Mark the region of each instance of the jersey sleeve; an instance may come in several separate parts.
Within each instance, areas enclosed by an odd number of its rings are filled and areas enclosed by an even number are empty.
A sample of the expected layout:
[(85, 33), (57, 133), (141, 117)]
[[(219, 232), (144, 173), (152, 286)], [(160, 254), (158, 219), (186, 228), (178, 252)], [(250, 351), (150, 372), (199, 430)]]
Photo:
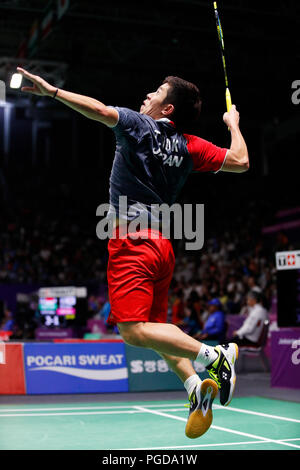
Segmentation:
[(196, 136), (184, 134), (185, 139), (186, 137), (188, 151), (193, 161), (193, 172), (208, 172), (210, 171), (216, 173), (221, 170), (225, 162), (228, 150), (228, 149), (219, 147), (206, 140)]
[(145, 133), (148, 129), (148, 125), (147, 121), (143, 115), (137, 112), (127, 108), (121, 107), (113, 107), (118, 113), (118, 121), (116, 125), (112, 129), (116, 134), (120, 134), (124, 136), (130, 137), (138, 141)]

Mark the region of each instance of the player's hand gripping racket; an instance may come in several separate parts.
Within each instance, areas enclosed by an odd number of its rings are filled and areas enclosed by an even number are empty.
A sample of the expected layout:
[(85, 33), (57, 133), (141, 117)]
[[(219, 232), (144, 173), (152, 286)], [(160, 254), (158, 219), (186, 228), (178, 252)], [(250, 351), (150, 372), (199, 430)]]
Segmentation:
[(221, 53), (225, 80), (226, 91), (225, 94), (227, 110), (229, 112), (231, 108), (232, 105), (231, 96), (229, 89), (228, 79), (226, 67), (225, 56), (225, 51), (223, 33), (219, 16), (217, 8), (217, 4), (218, 3), (214, 2), (214, 8), (216, 23)]

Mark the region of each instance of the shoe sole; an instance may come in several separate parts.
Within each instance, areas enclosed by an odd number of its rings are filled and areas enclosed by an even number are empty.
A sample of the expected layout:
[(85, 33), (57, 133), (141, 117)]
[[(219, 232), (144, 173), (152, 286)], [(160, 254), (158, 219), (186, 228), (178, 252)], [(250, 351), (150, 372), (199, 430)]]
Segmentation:
[(197, 438), (204, 434), (210, 427), (212, 423), (213, 418), (212, 411), (212, 403), (218, 392), (218, 388), (216, 383), (210, 379), (205, 379), (201, 385), (200, 393), (201, 395), (199, 408), (192, 412), (189, 417), (186, 425), (185, 432), (186, 436), (191, 439)]
[[(233, 396), (235, 388), (236, 382), (236, 376), (235, 371), (233, 366), (233, 374), (231, 378), (231, 391), (229, 396), (229, 400), (222, 406), (227, 406), (231, 403)], [(236, 343), (232, 343), (235, 347), (235, 357), (234, 361), (232, 365), (234, 366), (235, 363), (238, 358), (239, 352), (239, 351), (238, 347)]]

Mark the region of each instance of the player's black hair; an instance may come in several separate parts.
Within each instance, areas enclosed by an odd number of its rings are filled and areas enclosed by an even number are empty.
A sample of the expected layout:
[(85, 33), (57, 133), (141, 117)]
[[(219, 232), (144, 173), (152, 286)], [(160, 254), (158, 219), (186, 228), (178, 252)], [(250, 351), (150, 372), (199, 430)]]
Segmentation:
[(199, 120), (201, 111), (202, 101), (200, 96), (200, 92), (197, 86), (190, 82), (175, 76), (169, 76), (164, 79), (163, 83), (169, 83), (170, 88), (164, 103), (170, 103), (174, 105), (174, 111), (170, 117), (175, 124), (177, 129), (182, 132), (188, 132), (196, 126)]

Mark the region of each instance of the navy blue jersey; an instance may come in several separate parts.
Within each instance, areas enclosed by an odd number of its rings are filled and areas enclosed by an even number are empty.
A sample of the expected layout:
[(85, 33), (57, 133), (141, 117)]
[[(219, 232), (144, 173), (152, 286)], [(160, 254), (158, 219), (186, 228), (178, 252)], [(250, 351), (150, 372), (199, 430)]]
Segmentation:
[[(110, 178), (110, 203), (115, 209), (117, 216), (121, 219), (131, 220), (137, 217), (141, 212), (146, 211), (153, 217), (151, 206), (165, 203), (171, 205), (175, 202), (180, 191), (190, 173), (194, 171), (219, 171), (224, 163), (227, 150), (216, 146), (196, 136), (178, 133), (174, 124), (168, 119), (164, 118), (156, 120), (148, 116), (126, 108), (116, 107), (119, 117), (117, 125), (112, 128), (116, 137), (116, 150)], [(127, 196), (127, 206), (126, 211), (119, 211), (119, 196)], [(129, 209), (134, 205), (134, 210)]]

